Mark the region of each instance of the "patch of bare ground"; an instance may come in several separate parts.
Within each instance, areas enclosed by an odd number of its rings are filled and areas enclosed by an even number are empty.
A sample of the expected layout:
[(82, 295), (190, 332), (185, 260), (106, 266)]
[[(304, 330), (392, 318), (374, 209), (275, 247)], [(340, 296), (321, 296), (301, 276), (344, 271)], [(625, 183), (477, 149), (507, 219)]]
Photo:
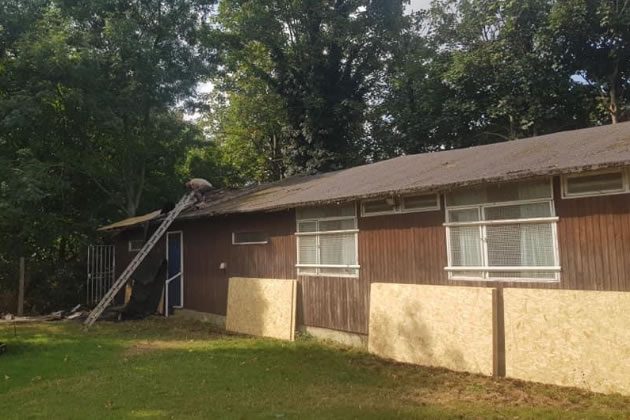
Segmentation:
[(451, 406), (457, 403), (483, 403), (494, 406), (511, 407), (552, 407), (577, 410), (603, 408), (627, 408), (630, 400), (619, 396), (611, 397), (575, 388), (555, 386), (528, 382), (506, 378), (496, 378), (424, 367), (430, 377), (431, 386), (408, 389), (405, 398), (420, 404), (436, 404), (444, 406)]
[(370, 357), (360, 361), (364, 366), (381, 371), (395, 382), (403, 384), (401, 398), (422, 406), (435, 405), (446, 407), (451, 407), (463, 404), (478, 404), (499, 407), (541, 407), (556, 408), (561, 410), (613, 409), (627, 411), (630, 419), (630, 398), (616, 394), (610, 395), (590, 392), (582, 389), (542, 384), (507, 378), (498, 378), (468, 373), (456, 372), (441, 368), (412, 365)]

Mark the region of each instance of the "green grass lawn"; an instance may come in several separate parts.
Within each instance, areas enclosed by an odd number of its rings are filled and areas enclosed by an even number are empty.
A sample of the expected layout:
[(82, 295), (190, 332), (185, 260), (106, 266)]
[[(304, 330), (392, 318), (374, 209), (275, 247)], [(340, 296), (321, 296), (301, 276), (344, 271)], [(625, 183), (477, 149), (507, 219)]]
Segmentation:
[(415, 418), (630, 418), (630, 398), (595, 394), (577, 390), (452, 372), (446, 370), (397, 364), (379, 359), (363, 351), (323, 344), (303, 337), (293, 343), (225, 335), (199, 322), (154, 319), (120, 324), (98, 323), (87, 333), (82, 331), (79, 324), (71, 322), (32, 325), (0, 326), (0, 340), (8, 343), (8, 351), (0, 357), (0, 419), (207, 419), (224, 418), (307, 419), (358, 418), (362, 419)]

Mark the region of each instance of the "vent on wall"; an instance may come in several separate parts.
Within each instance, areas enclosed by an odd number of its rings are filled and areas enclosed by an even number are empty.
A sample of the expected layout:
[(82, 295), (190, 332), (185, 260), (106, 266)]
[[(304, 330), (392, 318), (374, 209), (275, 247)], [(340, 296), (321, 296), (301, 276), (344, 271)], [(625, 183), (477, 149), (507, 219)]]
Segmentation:
[(263, 244), (268, 244), (268, 236), (266, 232), (260, 231), (246, 231), (244, 232), (233, 232), (232, 237), (232, 244), (235, 245)]

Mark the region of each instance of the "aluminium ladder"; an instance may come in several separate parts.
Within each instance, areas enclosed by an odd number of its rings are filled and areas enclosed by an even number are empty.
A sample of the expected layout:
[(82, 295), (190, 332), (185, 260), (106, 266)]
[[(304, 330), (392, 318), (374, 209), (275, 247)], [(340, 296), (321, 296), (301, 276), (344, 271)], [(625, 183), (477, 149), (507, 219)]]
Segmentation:
[(109, 305), (117, 294), (128, 281), (135, 271), (179, 214), (191, 204), (191, 200), (195, 195), (194, 191), (183, 196), (173, 209), (169, 212), (167, 216), (150, 238), (138, 253), (105, 295), (103, 297), (94, 309), (90, 313), (84, 323), (84, 327), (87, 329), (97, 320)]

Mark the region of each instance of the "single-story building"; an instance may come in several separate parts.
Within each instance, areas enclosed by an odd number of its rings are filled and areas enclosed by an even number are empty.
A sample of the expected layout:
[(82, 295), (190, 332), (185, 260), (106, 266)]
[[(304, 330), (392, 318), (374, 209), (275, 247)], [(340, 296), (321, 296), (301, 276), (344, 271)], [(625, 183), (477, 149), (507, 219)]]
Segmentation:
[[(457, 286), (615, 291), (630, 291), (630, 122), (468, 148), (405, 156), (330, 173), (292, 178), (233, 191), (217, 191), (207, 195), (203, 204), (180, 215), (167, 232), (164, 251), (168, 257), (170, 276), (181, 271), (182, 275), (168, 286), (169, 301), (177, 307), (222, 317), (226, 314), (229, 277), (298, 279), (297, 324), (366, 336), (369, 330), (370, 284), (391, 283)], [(142, 225), (160, 221), (160, 211), (101, 228), (115, 233), (116, 269), (119, 275), (146, 238)]]

